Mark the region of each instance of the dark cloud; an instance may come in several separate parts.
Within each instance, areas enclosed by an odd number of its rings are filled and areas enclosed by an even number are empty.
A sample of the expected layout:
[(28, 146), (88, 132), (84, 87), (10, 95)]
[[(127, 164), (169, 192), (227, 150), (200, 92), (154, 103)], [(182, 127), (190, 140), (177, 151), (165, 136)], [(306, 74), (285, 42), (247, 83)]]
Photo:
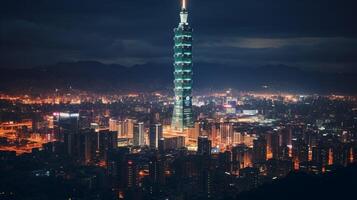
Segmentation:
[[(38, 65), (51, 64), (62, 61), (81, 60), (95, 60), (107, 63), (115, 63), (127, 65), (131, 65), (149, 62), (160, 62), (169, 63), (172, 57), (172, 30), (178, 23), (179, 0), (35, 0), (5, 0), (0, 3), (1, 20), (0, 41), (0, 67), (30, 67)], [(357, 61), (357, 28), (354, 23), (356, 4), (354, 0), (288, 0), (190, 0), (189, 5), (191, 23), (195, 31), (195, 59), (200, 62), (219, 63), (241, 66), (256, 66), (272, 64), (281, 64), (310, 69), (330, 70), (339, 71), (344, 70), (353, 71)]]

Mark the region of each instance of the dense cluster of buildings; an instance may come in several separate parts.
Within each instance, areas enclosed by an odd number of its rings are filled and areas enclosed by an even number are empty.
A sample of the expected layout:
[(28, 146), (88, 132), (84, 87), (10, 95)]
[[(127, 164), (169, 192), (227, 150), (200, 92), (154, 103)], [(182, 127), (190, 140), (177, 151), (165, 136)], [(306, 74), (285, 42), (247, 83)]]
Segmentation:
[[(235, 94), (231, 90), (223, 93), (204, 96), (198, 96), (193, 99), (193, 127), (181, 132), (172, 129), (171, 113), (174, 106), (170, 99), (154, 102), (151, 96), (144, 101), (130, 99), (126, 102), (107, 104), (82, 104), (78, 105), (66, 104), (29, 105), (20, 103), (8, 104), (4, 100), (1, 104), (3, 112), (2, 119), (11, 118), (5, 115), (13, 110), (23, 110), (18, 113), (20, 120), (11, 122), (4, 122), (0, 125), (1, 135), (1, 151), (1, 159), (10, 165), (12, 160), (23, 160), (37, 158), (40, 167), (36, 169), (31, 168), (30, 172), (41, 177), (65, 177), (69, 180), (80, 180), (77, 186), (85, 188), (90, 195), (109, 194), (111, 199), (214, 199), (235, 198), (239, 193), (282, 178), (295, 171), (305, 172), (311, 174), (323, 174), (356, 162), (357, 158), (357, 103), (354, 97), (281, 95), (267, 95), (263, 96)], [(42, 143), (30, 150), (13, 153), (8, 148), (13, 138), (30, 140), (34, 135), (41, 135)], [(80, 197), (81, 194), (68, 192), (70, 198)], [(115, 112), (129, 103), (124, 112)], [(22, 146), (17, 144), (12, 150), (21, 150)], [(81, 172), (73, 172), (74, 169), (81, 169)], [(62, 168), (67, 165), (72, 167)]]

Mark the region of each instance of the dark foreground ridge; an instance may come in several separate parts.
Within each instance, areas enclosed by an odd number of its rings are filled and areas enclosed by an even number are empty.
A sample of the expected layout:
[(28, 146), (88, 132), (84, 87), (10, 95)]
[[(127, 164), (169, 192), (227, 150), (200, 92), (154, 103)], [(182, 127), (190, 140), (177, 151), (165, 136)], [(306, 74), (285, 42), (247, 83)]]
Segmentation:
[(357, 185), (356, 181), (357, 179), (357, 164), (344, 168), (342, 168), (332, 172), (327, 173), (323, 175), (310, 175), (303, 173), (293, 173), (284, 179), (279, 180), (269, 185), (265, 185), (255, 190), (243, 193), (236, 199), (241, 200), (259, 200), (263, 199), (280, 200), (325, 200), (348, 199), (354, 196)]
[[(56, 200), (68, 199), (72, 195), (81, 196), (81, 199), (96, 199), (100, 200), (113, 199), (111, 192), (103, 188), (98, 188), (96, 193), (92, 193), (83, 185), (89, 185), (79, 181), (66, 181), (67, 177), (58, 177), (46, 176), (46, 173), (52, 173), (52, 171), (40, 170), (34, 170), (37, 166), (41, 166), (39, 162), (31, 161), (31, 154), (17, 159), (4, 162), (0, 160), (0, 200), (48, 200), (46, 199)], [(314, 175), (302, 173), (292, 173), (285, 178), (272, 183), (265, 184), (257, 189), (239, 194), (237, 200), (259, 200), (263, 199), (284, 200), (298, 200), (302, 199), (307, 200), (323, 200), (348, 199), (353, 195), (356, 188), (357, 172), (357, 165), (355, 164), (348, 167), (339, 169), (320, 175)], [(95, 167), (89, 168), (79, 168), (69, 165), (65, 165), (64, 168), (72, 168), (72, 175), (80, 176), (91, 171), (92, 174), (96, 174), (96, 180), (104, 181), (104, 170)], [(220, 192), (220, 199), (233, 199), (238, 194), (233, 190)], [(62, 159), (56, 161), (60, 163)]]

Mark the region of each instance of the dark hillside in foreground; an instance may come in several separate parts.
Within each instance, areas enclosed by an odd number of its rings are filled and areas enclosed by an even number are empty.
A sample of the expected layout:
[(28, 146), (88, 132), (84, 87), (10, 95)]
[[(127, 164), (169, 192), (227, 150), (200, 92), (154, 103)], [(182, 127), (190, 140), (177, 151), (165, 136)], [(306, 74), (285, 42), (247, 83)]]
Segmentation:
[(237, 200), (259, 200), (263, 199), (280, 200), (321, 200), (354, 199), (357, 197), (356, 191), (357, 187), (357, 165), (356, 165), (345, 168), (341, 168), (334, 172), (319, 176), (308, 175), (300, 173), (290, 175), (285, 179), (280, 180), (272, 184), (263, 186), (253, 191), (242, 193)]

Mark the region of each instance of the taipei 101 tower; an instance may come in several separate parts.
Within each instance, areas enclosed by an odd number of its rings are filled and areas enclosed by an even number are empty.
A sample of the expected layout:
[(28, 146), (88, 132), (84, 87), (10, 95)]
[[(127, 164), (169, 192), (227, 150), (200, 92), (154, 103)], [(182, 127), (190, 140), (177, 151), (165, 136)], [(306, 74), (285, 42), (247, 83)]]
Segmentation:
[(182, 0), (182, 8), (180, 14), (180, 22), (177, 28), (174, 29), (174, 44), (175, 42), (174, 51), (174, 76), (175, 78), (174, 83), (175, 89), (174, 87), (175, 98), (173, 114), (172, 118), (171, 129), (175, 131), (183, 132), (183, 131), (193, 127), (192, 100), (192, 78), (193, 74), (192, 69), (193, 66), (192, 61), (192, 29), (188, 23), (188, 12), (186, 6), (186, 0)]

